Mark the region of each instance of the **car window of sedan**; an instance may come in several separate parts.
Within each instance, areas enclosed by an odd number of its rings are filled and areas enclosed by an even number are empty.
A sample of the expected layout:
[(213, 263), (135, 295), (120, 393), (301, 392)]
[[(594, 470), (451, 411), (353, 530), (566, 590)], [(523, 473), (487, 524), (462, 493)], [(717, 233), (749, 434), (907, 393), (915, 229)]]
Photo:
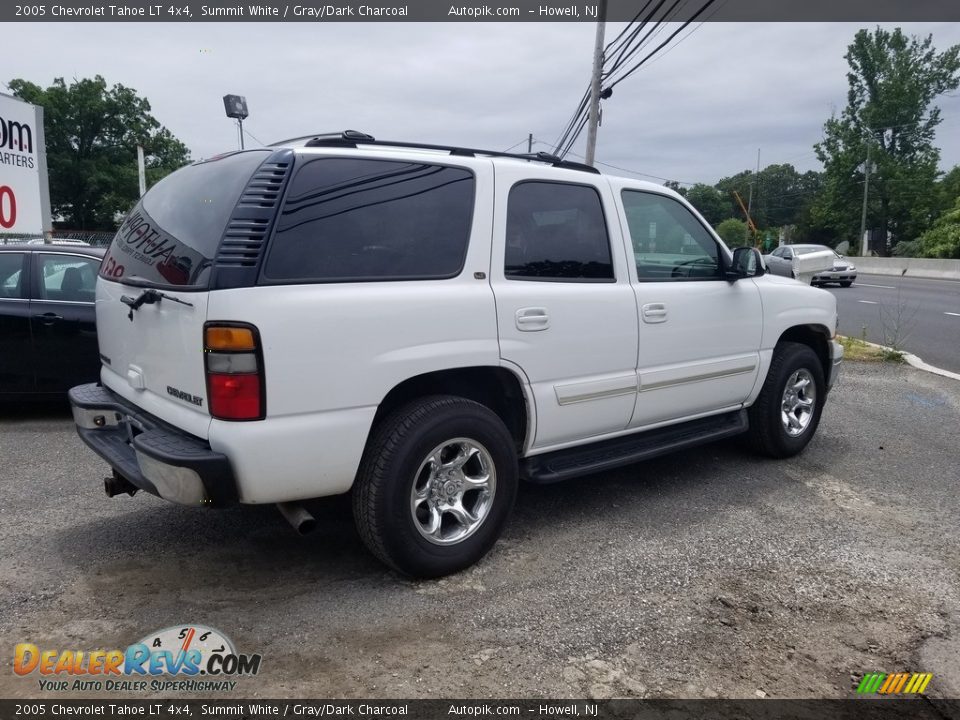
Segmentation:
[(22, 279), (23, 275), (22, 270), (24, 257), (23, 253), (0, 253), (0, 298), (24, 299), (24, 286)]
[(72, 255), (44, 254), (39, 256), (40, 290), (40, 299), (67, 302), (94, 302), (96, 278), (100, 262), (98, 258), (88, 258)]
[(775, 248), (771, 254), (773, 256), (778, 257), (778, 258), (783, 256), (784, 250), (782, 246)]

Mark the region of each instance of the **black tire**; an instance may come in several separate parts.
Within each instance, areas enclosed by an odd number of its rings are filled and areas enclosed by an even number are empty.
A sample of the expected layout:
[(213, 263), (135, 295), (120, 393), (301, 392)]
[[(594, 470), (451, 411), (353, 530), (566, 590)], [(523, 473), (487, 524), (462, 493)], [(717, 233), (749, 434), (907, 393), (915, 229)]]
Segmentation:
[(839, 283), (841, 287), (846, 288), (850, 287), (853, 283), (852, 281), (842, 281)]
[[(500, 536), (514, 504), (518, 482), (518, 461), (514, 440), (500, 418), (487, 407), (467, 399), (451, 396), (432, 396), (417, 400), (394, 411), (375, 427), (367, 444), (352, 492), (353, 514), (361, 538), (372, 553), (387, 565), (404, 574), (422, 578), (438, 577), (459, 571), (475, 563), (489, 551)], [(439, 545), (427, 539), (419, 529), (411, 506), (415, 483), (422, 485), (423, 472), (417, 473), (434, 450), (448, 441), (465, 438), (485, 448), (493, 465), (495, 485), (484, 518), (472, 533), (453, 544)]]
[[(786, 458), (797, 454), (803, 450), (815, 434), (821, 415), (826, 393), (823, 371), (820, 360), (817, 355), (809, 346), (794, 342), (781, 342), (776, 346), (766, 380), (754, 404), (748, 409), (749, 427), (747, 439), (752, 448), (762, 454), (776, 458)], [(811, 376), (815, 390), (813, 401), (812, 414), (806, 427), (796, 435), (789, 434), (782, 418), (782, 405), (788, 380), (801, 370), (805, 370)]]

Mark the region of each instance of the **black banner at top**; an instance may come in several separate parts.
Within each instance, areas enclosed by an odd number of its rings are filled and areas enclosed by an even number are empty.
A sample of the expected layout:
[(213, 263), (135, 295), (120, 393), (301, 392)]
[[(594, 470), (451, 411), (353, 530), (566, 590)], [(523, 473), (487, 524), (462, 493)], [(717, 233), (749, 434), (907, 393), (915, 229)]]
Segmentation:
[[(517, 0), (511, 3), (500, 0), (465, 3), (454, 0), (372, 0), (365, 2), (354, 0), (262, 0), (250, 3), (210, 0), (200, 3), (189, 0), (54, 0), (28, 0), (23, 3), (0, 3), (0, 21), (9, 22), (425, 22), (595, 22), (604, 15), (601, 0), (566, 2), (562, 0)], [(960, 20), (960, 2), (953, 0), (701, 0), (691, 3), (647, 3), (640, 0), (607, 0), (606, 21), (625, 22), (637, 18), (653, 20), (728, 22), (774, 21), (921, 22)]]

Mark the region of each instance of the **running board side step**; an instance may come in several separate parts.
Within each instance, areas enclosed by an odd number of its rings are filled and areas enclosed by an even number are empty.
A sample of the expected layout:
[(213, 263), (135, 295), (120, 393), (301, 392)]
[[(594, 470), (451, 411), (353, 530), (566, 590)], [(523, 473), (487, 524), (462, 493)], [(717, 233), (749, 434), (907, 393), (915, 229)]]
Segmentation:
[(521, 476), (535, 483), (552, 483), (578, 476), (600, 472), (670, 453), (683, 449), (737, 435), (747, 430), (748, 422), (746, 409), (730, 412), (651, 430), (578, 447), (565, 449), (530, 457), (521, 461)]

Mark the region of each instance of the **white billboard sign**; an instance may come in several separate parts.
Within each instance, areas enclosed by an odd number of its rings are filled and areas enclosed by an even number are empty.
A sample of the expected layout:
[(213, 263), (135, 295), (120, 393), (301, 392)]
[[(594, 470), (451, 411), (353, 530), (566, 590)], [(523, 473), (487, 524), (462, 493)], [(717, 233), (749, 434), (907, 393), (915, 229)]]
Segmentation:
[(0, 93), (0, 234), (13, 233), (41, 234), (51, 228), (49, 194), (43, 127), (43, 109)]

